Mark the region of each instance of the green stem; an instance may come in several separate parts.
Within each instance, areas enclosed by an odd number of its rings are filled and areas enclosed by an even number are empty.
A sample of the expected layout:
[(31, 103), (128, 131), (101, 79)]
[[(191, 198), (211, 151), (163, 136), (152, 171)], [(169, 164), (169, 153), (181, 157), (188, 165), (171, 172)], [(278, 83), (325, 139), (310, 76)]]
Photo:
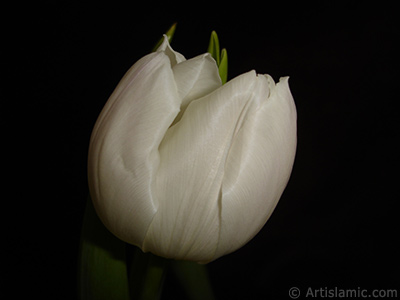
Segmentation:
[(99, 219), (89, 198), (87, 202), (83, 223), (80, 250), (78, 274), (78, 283), (79, 299), (84, 300), (106, 300), (110, 299), (117, 300), (129, 300), (129, 294), (126, 261), (126, 247), (125, 243), (114, 236), (106, 229)]
[(134, 254), (130, 274), (130, 295), (132, 300), (153, 300), (160, 299), (164, 280), (167, 268), (169, 264), (169, 260), (149, 253), (143, 253), (140, 249), (136, 249)]
[(207, 269), (207, 265), (198, 264), (194, 262), (184, 261), (172, 261), (172, 270), (184, 289), (189, 300), (201, 300), (205, 299), (210, 300), (216, 300), (211, 283), (209, 279)]

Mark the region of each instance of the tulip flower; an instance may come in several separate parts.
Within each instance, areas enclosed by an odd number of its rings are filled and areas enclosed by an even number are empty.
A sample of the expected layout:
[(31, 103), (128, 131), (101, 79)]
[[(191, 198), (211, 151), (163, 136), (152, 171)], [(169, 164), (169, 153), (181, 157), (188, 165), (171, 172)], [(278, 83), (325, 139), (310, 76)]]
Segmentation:
[(268, 220), (279, 200), (290, 177), (296, 150), (296, 109), (288, 84), (288, 77), (281, 78), (277, 84), (269, 75), (259, 75), (254, 71), (243, 74), (222, 85), (216, 60), (208, 53), (186, 60), (183, 55), (173, 50), (165, 38), (158, 50), (142, 58), (131, 67), (113, 92), (99, 116), (92, 133), (89, 150), (88, 165), (89, 187), (95, 209), (102, 222), (115, 236), (148, 252), (168, 258), (206, 263), (239, 249), (255, 236)]

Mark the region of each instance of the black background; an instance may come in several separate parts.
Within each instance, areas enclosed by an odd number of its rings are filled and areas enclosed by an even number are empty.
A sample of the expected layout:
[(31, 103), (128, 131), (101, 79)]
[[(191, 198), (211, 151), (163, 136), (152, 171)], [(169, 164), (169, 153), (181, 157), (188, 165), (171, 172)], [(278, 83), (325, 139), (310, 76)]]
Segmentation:
[[(291, 179), (273, 215), (259, 234), (243, 248), (210, 264), (210, 275), (218, 299), (289, 299), (288, 292), (291, 287), (299, 287), (303, 298), (308, 288), (395, 289), (400, 293), (398, 254), (398, 204), (397, 173), (398, 103), (394, 44), (397, 32), (394, 7), (365, 4), (333, 5), (326, 2), (311, 5), (282, 3), (247, 2), (219, 7), (212, 3), (200, 3), (181, 5), (174, 3), (140, 5), (104, 4), (71, 7), (64, 4), (20, 7), (4, 11), (2, 68), (6, 76), (3, 101), (4, 163), (6, 167), (5, 196), (3, 210), (3, 229), (6, 253), (3, 257), (7, 279), (5, 283), (18, 297), (38, 296), (42, 299), (76, 299), (76, 267), (81, 223), (87, 194), (86, 159), (90, 133), (99, 112), (121, 77), (134, 62), (149, 52), (154, 44), (172, 23), (179, 22), (172, 47), (189, 58), (206, 51), (211, 31), (216, 29), (222, 46), (227, 48), (229, 57), (229, 79), (254, 68), (259, 73), (269, 73), (277, 82), (281, 76), (290, 76), (290, 85), (298, 111), (298, 150)], [(176, 289), (173, 278), (168, 278), (165, 298), (178, 299), (183, 295)]]

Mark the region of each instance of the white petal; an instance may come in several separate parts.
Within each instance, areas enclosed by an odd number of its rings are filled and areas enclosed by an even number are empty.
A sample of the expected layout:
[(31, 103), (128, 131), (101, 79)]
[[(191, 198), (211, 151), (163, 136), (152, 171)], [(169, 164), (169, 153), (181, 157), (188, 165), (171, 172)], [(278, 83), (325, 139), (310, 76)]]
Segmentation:
[(184, 56), (181, 54), (173, 50), (168, 41), (168, 39), (166, 35), (163, 35), (164, 39), (162, 43), (157, 50), (157, 52), (164, 52), (170, 59), (171, 63), (171, 67), (186, 60)]
[(258, 92), (255, 92), (263, 102), (259, 109), (248, 114), (233, 143), (227, 160), (225, 177), (223, 182), (221, 212), (222, 219), (220, 240), (215, 258), (235, 251), (254, 237), (264, 225), (272, 213), (288, 181), (294, 161), (296, 146), (296, 109), (288, 85), (288, 78), (284, 78), (275, 86), (271, 77), (259, 76), (258, 81)]
[(220, 87), (222, 84), (219, 74), (218, 68), (215, 61), (208, 52), (207, 53), (177, 64), (173, 68), (173, 70), (178, 91), (182, 102), (180, 116), (179, 114), (176, 122), (178, 121), (188, 105), (192, 100), (200, 98), (210, 93)]
[(179, 111), (180, 103), (170, 64), (170, 59), (162, 52), (155, 52), (138, 61), (127, 73), (121, 81), (105, 106), (99, 117), (92, 134), (89, 152), (88, 170), (89, 174), (89, 183), (94, 205), (99, 216), (108, 229), (124, 241), (137, 245), (141, 245), (148, 227), (158, 207), (158, 200), (153, 193), (155, 174), (159, 164), (158, 148), (167, 130)]
[(219, 243), (220, 227), (220, 207), (221, 187), (226, 161), (234, 134), (241, 125), (241, 121), (253, 102), (253, 88), (256, 78), (255, 72), (250, 72), (236, 78), (207, 96), (191, 102), (180, 121), (169, 129), (160, 147), (160, 165), (157, 177), (157, 189), (160, 199), (160, 208), (154, 218), (144, 242), (144, 250), (152, 252), (162, 256), (180, 259), (187, 259), (206, 262), (212, 259)]

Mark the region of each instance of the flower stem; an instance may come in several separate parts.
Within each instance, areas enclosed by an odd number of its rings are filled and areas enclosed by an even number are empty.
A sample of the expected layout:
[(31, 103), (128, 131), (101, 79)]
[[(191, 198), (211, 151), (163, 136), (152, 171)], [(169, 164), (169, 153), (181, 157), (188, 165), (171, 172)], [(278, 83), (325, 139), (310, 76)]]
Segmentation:
[(130, 295), (132, 300), (153, 300), (160, 299), (164, 280), (165, 278), (166, 270), (169, 264), (169, 260), (149, 253), (143, 253), (140, 249), (136, 249), (134, 255), (130, 272)]
[(185, 261), (173, 261), (171, 268), (173, 272), (184, 289), (189, 300), (201, 300), (205, 299), (210, 300), (216, 300), (211, 283), (209, 279), (207, 269), (207, 265), (204, 265), (193, 262)]
[(129, 300), (129, 294), (126, 261), (126, 244), (111, 234), (103, 225), (97, 215), (93, 206), (90, 197), (86, 206), (82, 229), (79, 259), (78, 278), (78, 283), (79, 299), (84, 300), (106, 300), (110, 299), (117, 300)]

